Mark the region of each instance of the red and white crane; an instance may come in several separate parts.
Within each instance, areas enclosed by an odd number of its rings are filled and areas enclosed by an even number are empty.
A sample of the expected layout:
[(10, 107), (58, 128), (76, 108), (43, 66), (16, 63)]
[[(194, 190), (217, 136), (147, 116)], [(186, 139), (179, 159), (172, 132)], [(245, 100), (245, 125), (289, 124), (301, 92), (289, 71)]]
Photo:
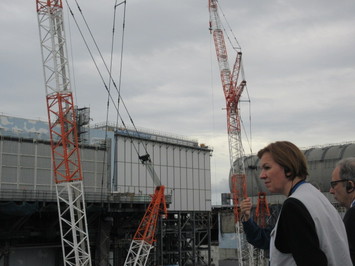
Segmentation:
[(139, 157), (142, 163), (145, 165), (153, 180), (153, 182), (156, 187), (155, 192), (149, 205), (131, 242), (130, 248), (125, 261), (125, 266), (142, 266), (146, 265), (151, 250), (154, 246), (157, 223), (159, 218), (163, 214), (167, 218), (167, 210), (165, 196), (164, 192), (165, 188), (161, 183), (153, 167), (149, 154)]
[[(240, 221), (239, 211), (238, 209), (240, 200), (247, 197), (246, 180), (245, 170), (243, 158), (244, 152), (241, 135), (241, 119), (239, 109), (240, 98), (247, 82), (244, 79), (238, 84), (239, 75), (241, 71), (242, 55), (239, 47), (236, 58), (232, 71), (230, 69), (222, 25), (219, 17), (217, 0), (209, 0), (210, 27), (210, 31), (213, 35), (215, 47), (220, 73), (226, 104), (227, 120), (227, 129), (229, 145), (230, 170), (231, 190), (233, 199), (235, 223), (238, 242), (238, 257), (239, 265), (252, 265), (253, 256), (249, 246), (246, 241)], [(236, 164), (238, 158), (241, 163)]]
[(52, 163), (57, 199), (64, 265), (80, 265), (91, 266), (90, 246), (88, 233), (88, 229), (84, 196), (83, 181), (77, 130), (76, 117), (70, 83), (66, 43), (63, 20), (63, 9), (62, 0), (36, 0), (41, 48), (45, 85), (50, 136), (51, 140)]

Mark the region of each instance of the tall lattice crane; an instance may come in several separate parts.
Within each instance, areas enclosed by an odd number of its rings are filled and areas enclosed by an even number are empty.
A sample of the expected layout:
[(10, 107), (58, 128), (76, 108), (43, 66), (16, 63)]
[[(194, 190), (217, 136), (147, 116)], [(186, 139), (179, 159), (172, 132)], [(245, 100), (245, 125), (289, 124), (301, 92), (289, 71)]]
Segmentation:
[(165, 188), (161, 183), (153, 167), (149, 154), (147, 154), (139, 157), (142, 163), (145, 165), (153, 180), (154, 185), (156, 186), (155, 192), (142, 220), (131, 242), (130, 248), (125, 261), (125, 266), (142, 266), (146, 265), (151, 250), (154, 246), (153, 245), (156, 240), (155, 236), (156, 232), (157, 223), (159, 218), (161, 214), (167, 216), (167, 209), (164, 192)]
[(80, 157), (76, 120), (76, 116), (74, 108), (73, 97), (70, 86), (69, 71), (66, 43), (63, 21), (62, 0), (36, 0), (42, 57), (50, 134), (51, 141), (52, 161), (57, 199), (64, 265), (86, 265), (91, 266), (91, 260), (89, 239), (83, 185), (83, 180)]
[[(253, 256), (249, 246), (246, 241), (240, 221), (238, 208), (240, 199), (247, 197), (245, 168), (243, 158), (244, 152), (241, 135), (241, 125), (239, 107), (239, 103), (241, 95), (246, 85), (244, 78), (238, 85), (238, 80), (241, 69), (242, 55), (240, 48), (235, 48), (237, 51), (237, 56), (232, 71), (230, 70), (226, 46), (221, 22), (218, 13), (217, 0), (209, 0), (210, 27), (210, 31), (213, 35), (216, 52), (224, 94), (226, 102), (227, 122), (227, 128), (229, 144), (229, 148), (231, 187), (233, 199), (235, 223), (238, 242), (238, 257), (239, 265), (251, 265), (253, 260)], [(235, 163), (239, 157), (240, 164)]]

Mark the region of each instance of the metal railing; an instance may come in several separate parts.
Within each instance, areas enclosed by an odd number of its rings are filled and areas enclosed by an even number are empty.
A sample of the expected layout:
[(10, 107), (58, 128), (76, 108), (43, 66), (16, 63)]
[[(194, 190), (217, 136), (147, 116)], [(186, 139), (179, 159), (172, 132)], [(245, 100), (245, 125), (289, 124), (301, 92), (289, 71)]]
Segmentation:
[[(0, 201), (26, 201), (33, 202), (44, 201), (55, 202), (57, 198), (55, 191), (41, 190), (35, 190), (13, 189), (0, 189)], [(151, 196), (131, 193), (115, 193), (107, 192), (102, 194), (98, 192), (85, 192), (85, 198), (87, 202), (94, 202), (115, 203), (149, 203), (151, 200)], [(166, 200), (169, 205), (171, 202), (171, 195), (166, 195)]]

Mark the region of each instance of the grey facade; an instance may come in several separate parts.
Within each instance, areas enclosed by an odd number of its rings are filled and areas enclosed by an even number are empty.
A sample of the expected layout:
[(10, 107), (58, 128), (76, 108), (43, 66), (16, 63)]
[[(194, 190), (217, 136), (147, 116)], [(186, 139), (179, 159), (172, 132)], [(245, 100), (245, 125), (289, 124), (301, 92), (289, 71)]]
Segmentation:
[[(154, 186), (147, 170), (137, 157), (146, 151), (150, 154), (155, 170), (161, 178), (162, 184), (166, 186), (166, 199), (169, 207), (167, 219), (159, 221), (156, 248), (152, 251), (148, 265), (168, 265), (172, 264), (187, 265), (209, 265), (210, 247), (211, 194), (210, 173), (210, 158), (212, 150), (200, 145), (195, 141), (177, 137), (145, 132), (108, 128), (86, 128), (81, 132), (85, 132), (85, 140), (82, 140), (80, 150), (90, 243), (93, 265), (122, 265), (126, 256), (130, 242), (151, 199), (150, 195), (154, 190)], [(47, 122), (12, 117), (0, 115), (0, 224), (0, 266), (33, 265), (41, 265), (58, 266), (62, 265), (61, 250), (55, 187), (53, 177), (48, 127)]]
[(113, 193), (153, 194), (155, 187), (152, 178), (146, 168), (139, 160), (139, 156), (149, 153), (155, 170), (160, 179), (161, 183), (166, 187), (166, 194), (171, 197), (170, 211), (211, 211), (211, 177), (210, 162), (211, 150), (207, 148), (198, 146), (197, 142), (166, 136), (158, 136), (152, 133), (148, 134), (140, 134), (139, 138), (135, 135), (129, 136), (130, 132), (120, 130), (115, 133), (115, 140), (116, 154), (114, 154), (116, 171), (113, 177)]

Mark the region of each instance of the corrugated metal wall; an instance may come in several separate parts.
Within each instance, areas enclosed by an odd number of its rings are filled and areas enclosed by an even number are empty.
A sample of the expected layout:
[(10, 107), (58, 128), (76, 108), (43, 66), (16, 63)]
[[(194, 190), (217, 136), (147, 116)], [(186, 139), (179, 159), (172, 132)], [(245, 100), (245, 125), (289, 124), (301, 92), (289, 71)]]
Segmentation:
[[(12, 190), (14, 194), (21, 193), (38, 191), (51, 192), (55, 192), (51, 159), (50, 143), (33, 140), (29, 140), (0, 136), (0, 190), (2, 194)], [(106, 192), (108, 188), (106, 175), (107, 169), (107, 161), (104, 162), (105, 151), (101, 149), (90, 147), (83, 147), (81, 150), (81, 160), (84, 179), (85, 192), (93, 192), (97, 193), (102, 191)]]
[[(81, 160), (84, 179), (85, 193), (100, 193), (109, 191), (115, 193), (130, 193), (146, 195), (153, 194), (155, 187), (149, 173), (144, 165), (139, 161), (138, 155), (144, 155), (148, 152), (152, 160), (154, 168), (162, 183), (166, 188), (166, 195), (171, 195), (172, 203), (169, 209), (173, 211), (211, 211), (211, 174), (210, 163), (211, 149), (205, 146), (199, 146), (197, 141), (177, 136), (171, 136), (149, 132), (128, 131), (124, 129), (111, 127), (108, 131), (98, 128), (89, 130), (89, 143), (96, 144), (81, 147)], [(48, 130), (48, 123), (41, 121), (24, 119), (0, 115), (0, 188), (2, 195), (4, 190), (56, 192), (53, 183), (53, 175)], [(107, 153), (100, 147), (104, 145), (106, 137)]]
[(162, 183), (166, 188), (166, 194), (172, 196), (172, 203), (168, 210), (179, 211), (211, 211), (211, 181), (210, 158), (210, 150), (192, 146), (191, 147), (165, 142), (161, 142), (128, 138), (121, 135), (116, 135), (117, 151), (117, 175), (113, 181), (116, 193), (153, 194), (155, 187), (151, 177), (145, 166), (139, 160), (139, 156), (145, 155), (147, 151), (151, 158), (154, 168)]

